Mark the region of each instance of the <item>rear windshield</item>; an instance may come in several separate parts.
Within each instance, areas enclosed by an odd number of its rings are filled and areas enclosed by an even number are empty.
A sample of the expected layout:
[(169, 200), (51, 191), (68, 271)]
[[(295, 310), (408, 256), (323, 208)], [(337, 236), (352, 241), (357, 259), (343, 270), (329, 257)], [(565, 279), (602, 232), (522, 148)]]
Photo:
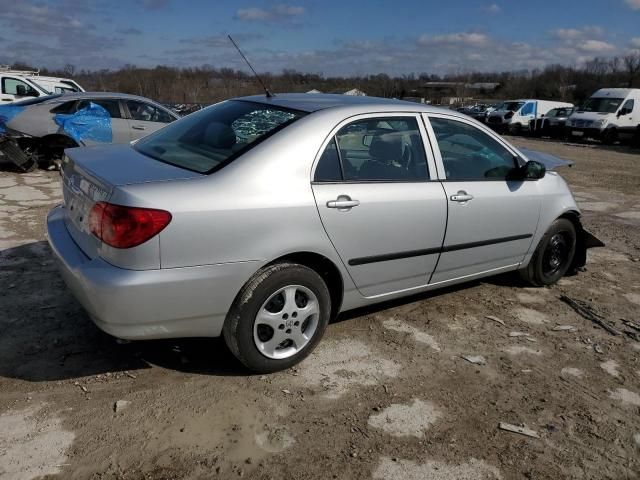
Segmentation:
[(588, 112), (611, 113), (615, 113), (623, 101), (623, 98), (614, 98), (596, 97), (592, 97), (587, 100), (581, 110)]
[(134, 147), (139, 152), (150, 157), (166, 163), (201, 173), (210, 173), (222, 167), (268, 137), (305, 115), (305, 113), (264, 104), (237, 100), (232, 100), (217, 104), (190, 115), (173, 123), (165, 128), (138, 141)]

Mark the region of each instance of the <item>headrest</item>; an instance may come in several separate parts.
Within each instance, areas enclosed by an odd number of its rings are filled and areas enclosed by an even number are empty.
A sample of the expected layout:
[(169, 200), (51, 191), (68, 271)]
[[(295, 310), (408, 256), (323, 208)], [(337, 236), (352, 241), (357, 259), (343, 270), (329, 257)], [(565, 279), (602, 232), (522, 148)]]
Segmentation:
[(369, 150), (370, 157), (391, 161), (400, 159), (402, 156), (402, 139), (400, 136), (392, 134), (381, 134), (373, 137)]
[(232, 128), (222, 123), (212, 122), (206, 128), (204, 134), (204, 142), (211, 147), (223, 149), (230, 149), (236, 142), (236, 135)]

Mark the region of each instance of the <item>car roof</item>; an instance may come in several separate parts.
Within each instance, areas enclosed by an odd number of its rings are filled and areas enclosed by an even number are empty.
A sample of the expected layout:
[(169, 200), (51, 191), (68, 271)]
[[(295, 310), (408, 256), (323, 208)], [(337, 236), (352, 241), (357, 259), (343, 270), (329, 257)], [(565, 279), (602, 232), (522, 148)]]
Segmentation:
[(452, 113), (452, 110), (434, 107), (423, 104), (395, 99), (384, 98), (369, 96), (357, 96), (337, 94), (279, 93), (270, 97), (263, 95), (256, 95), (237, 98), (234, 100), (249, 101), (302, 111), (309, 113), (330, 108), (334, 109), (341, 107), (360, 110), (364, 113), (374, 111), (392, 111), (396, 110), (422, 112), (443, 112)]
[(70, 93), (65, 93), (60, 96), (55, 98), (56, 101), (61, 101), (78, 100), (94, 98), (99, 99), (114, 99), (137, 100), (145, 101), (154, 103), (158, 103), (147, 98), (129, 94), (110, 92), (68, 92)]

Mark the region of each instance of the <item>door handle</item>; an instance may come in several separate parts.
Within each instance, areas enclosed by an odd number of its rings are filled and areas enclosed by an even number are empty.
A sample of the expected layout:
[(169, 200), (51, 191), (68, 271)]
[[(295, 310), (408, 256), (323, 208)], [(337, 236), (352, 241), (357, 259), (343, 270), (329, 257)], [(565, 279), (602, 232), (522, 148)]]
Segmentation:
[(144, 126), (134, 125), (133, 124), (132, 129), (141, 130), (145, 130), (145, 127)]
[(451, 201), (463, 203), (471, 200), (474, 198), (473, 195), (468, 194), (464, 191), (462, 190), (457, 192), (457, 194), (453, 195), (450, 196)]
[(360, 201), (351, 199), (348, 195), (341, 195), (335, 200), (327, 201), (326, 205), (328, 209), (329, 208), (336, 208), (339, 210), (348, 210), (352, 208), (360, 205)]

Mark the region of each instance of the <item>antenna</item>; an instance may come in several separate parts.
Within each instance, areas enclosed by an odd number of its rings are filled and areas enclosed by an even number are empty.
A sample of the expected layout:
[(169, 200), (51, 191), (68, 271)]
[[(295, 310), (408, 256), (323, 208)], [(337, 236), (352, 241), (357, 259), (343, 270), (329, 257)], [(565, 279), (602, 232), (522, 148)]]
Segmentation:
[(265, 92), (267, 98), (271, 98), (276, 95), (272, 94), (266, 86), (261, 78), (254, 69), (246, 57), (231, 36), (232, 35), (228, 35), (228, 37), (231, 42), (237, 50), (241, 56), (247, 64), (263, 88)]

